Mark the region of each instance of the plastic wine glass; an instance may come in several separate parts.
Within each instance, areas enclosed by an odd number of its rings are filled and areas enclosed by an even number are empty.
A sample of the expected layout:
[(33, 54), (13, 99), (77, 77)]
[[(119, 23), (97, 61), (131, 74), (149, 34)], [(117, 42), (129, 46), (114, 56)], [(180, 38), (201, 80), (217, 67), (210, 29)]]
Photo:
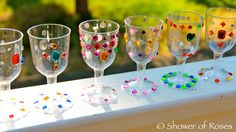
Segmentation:
[(84, 88), (84, 94), (83, 92), (81, 96), (83, 96), (86, 102), (93, 105), (103, 105), (107, 104), (116, 103), (117, 101), (117, 94), (115, 89), (109, 86), (104, 85), (102, 81), (103, 73), (104, 75), (104, 70), (112, 64), (118, 51), (117, 45), (118, 45), (119, 28), (120, 26), (116, 22), (108, 20), (96, 19), (92, 19), (94, 20), (88, 20), (83, 22), (79, 24), (80, 40), (82, 49), (81, 50), (82, 55), (84, 60), (88, 66), (92, 68), (94, 71), (95, 81), (95, 85), (92, 85)]
[(142, 15), (138, 15), (136, 16), (132, 16), (128, 17), (124, 20), (126, 32), (124, 35), (124, 39), (126, 42), (126, 52), (127, 50), (129, 56), (137, 65), (137, 77), (133, 79), (129, 79), (125, 81), (121, 88), (126, 91), (130, 94), (135, 96), (148, 95), (156, 92), (157, 90), (157, 84), (154, 82), (144, 77), (144, 72), (146, 68), (146, 64), (153, 60), (154, 58), (158, 53), (158, 48), (159, 44), (158, 40), (162, 30), (163, 22), (161, 19), (155, 17)]
[[(63, 25), (57, 24), (42, 24), (31, 27), (27, 32), (29, 36), (31, 51), (34, 65), (37, 70), (42, 74), (47, 77), (47, 84), (53, 84), (57, 83), (57, 76), (64, 71), (68, 63), (69, 53), (70, 35), (71, 31), (69, 27)], [(47, 114), (54, 114), (58, 113), (60, 114), (66, 111), (72, 107), (72, 101), (70, 96), (66, 93), (59, 92), (52, 90), (48, 93), (41, 93), (38, 98), (34, 101), (34, 105), (43, 112)], [(48, 87), (53, 87), (53, 85), (48, 85)]]
[(0, 93), (4, 93), (0, 95), (0, 122), (10, 122), (15, 121), (22, 118), (23, 117), (28, 113), (28, 109), (27, 109), (25, 104), (24, 101), (18, 99), (18, 97), (14, 97), (9, 93), (10, 89), (10, 85), (12, 81), (16, 79), (19, 75), (21, 70), (21, 64), (24, 60), (22, 56), (23, 47), (22, 43), (23, 33), (17, 30), (8, 28), (0, 28)]
[(188, 58), (196, 54), (198, 47), (202, 30), (204, 19), (204, 17), (198, 13), (186, 11), (175, 11), (177, 12), (170, 13), (166, 19), (167, 27), (167, 31), (168, 47), (171, 53), (176, 57), (178, 66), (177, 65), (178, 70), (177, 72), (173, 71), (170, 72), (162, 76), (162, 80), (161, 78), (163, 84), (168, 86), (169, 87), (174, 87), (178, 89), (196, 89), (196, 85), (198, 81), (198, 79), (192, 75), (187, 74), (189, 73), (184, 73), (183, 68), (183, 66)]
[(218, 84), (222, 82), (230, 81), (233, 77), (233, 73), (220, 66), (220, 61), (223, 56), (223, 54), (231, 49), (235, 45), (236, 41), (236, 18), (235, 13), (236, 15), (236, 9), (229, 8), (223, 7), (214, 7), (216, 8), (211, 8), (206, 11), (206, 30), (205, 37), (206, 35), (206, 40), (210, 49), (214, 52), (214, 58), (213, 63), (214, 63), (212, 67), (205, 68), (201, 68), (201, 69), (198, 74), (198, 75), (206, 81)]

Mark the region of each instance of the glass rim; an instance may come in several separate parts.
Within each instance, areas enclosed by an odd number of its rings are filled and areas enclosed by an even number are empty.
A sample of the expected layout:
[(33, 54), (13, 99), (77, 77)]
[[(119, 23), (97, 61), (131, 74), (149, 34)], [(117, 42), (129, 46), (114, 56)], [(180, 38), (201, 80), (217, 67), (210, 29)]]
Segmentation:
[(212, 8), (208, 8), (206, 11), (206, 15), (213, 17), (224, 19), (236, 19), (236, 15), (235, 17), (226, 17), (224, 16), (214, 15), (211, 13), (208, 12), (215, 9), (226, 9), (231, 10), (236, 12), (236, 9), (228, 7), (210, 7)]
[[(103, 34), (112, 33), (118, 31), (119, 31), (120, 25), (116, 22), (111, 20), (105, 19), (89, 19), (91, 20), (86, 20), (80, 23), (79, 26), (79, 30), (80, 30), (87, 33), (94, 34)], [(117, 28), (111, 31), (105, 32), (95, 32), (89, 31), (82, 29), (82, 25), (85, 23), (92, 22), (94, 21), (107, 21), (112, 23), (116, 25), (117, 27)]]
[(0, 43), (0, 46), (3, 45), (13, 44), (19, 41), (21, 41), (24, 35), (21, 31), (16, 29), (10, 28), (0, 28), (0, 30), (5, 31), (3, 30), (8, 31), (12, 31), (16, 32), (20, 34), (20, 37), (18, 39), (8, 42)]
[(198, 24), (204, 22), (204, 16), (203, 15), (199, 13), (194, 11), (182, 10), (178, 10), (173, 12), (168, 13), (167, 17), (169, 20), (169, 16), (173, 14), (181, 12), (185, 13), (189, 13), (194, 14), (200, 17), (200, 21), (196, 22), (175, 22), (178, 23), (185, 23)]
[(128, 21), (130, 18), (141, 17), (145, 17), (152, 18), (158, 20), (159, 23), (160, 21), (163, 25), (163, 20), (160, 18), (156, 16), (146, 15), (132, 15), (134, 16), (129, 16), (124, 19), (125, 26), (126, 25), (130, 27), (139, 28), (146, 28), (151, 26), (135, 26), (128, 23)]
[(31, 37), (37, 39), (41, 39), (45, 40), (46, 39), (47, 40), (49, 38), (45, 37), (38, 37), (34, 35), (33, 35), (29, 32), (34, 28), (35, 28), (42, 26), (48, 25), (52, 26), (50, 25), (56, 26), (60, 26), (64, 28), (68, 29), (69, 32), (64, 35), (62, 35), (58, 37), (50, 37), (50, 40), (58, 39), (66, 37), (70, 35), (71, 31), (71, 29), (67, 26), (61, 24), (51, 23), (43, 23), (45, 24), (41, 24), (35, 25), (31, 27), (27, 30), (27, 34)]

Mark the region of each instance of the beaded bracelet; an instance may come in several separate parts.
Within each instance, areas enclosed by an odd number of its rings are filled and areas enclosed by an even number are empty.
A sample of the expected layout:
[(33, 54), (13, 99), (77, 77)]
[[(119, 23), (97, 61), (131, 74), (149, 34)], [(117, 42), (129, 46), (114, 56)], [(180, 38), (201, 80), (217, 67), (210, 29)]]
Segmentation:
[(185, 84), (176, 84), (176, 85), (172, 82), (168, 80), (170, 79), (167, 78), (173, 77), (177, 75), (177, 72), (170, 72), (162, 76), (161, 80), (162, 82), (170, 87), (173, 87), (175, 85), (175, 88), (180, 89), (180, 88), (183, 89), (191, 88), (195, 86), (195, 85), (198, 81), (199, 80), (192, 75), (188, 75), (187, 73), (183, 73), (182, 75), (187, 78), (190, 79), (190, 82), (189, 82)]

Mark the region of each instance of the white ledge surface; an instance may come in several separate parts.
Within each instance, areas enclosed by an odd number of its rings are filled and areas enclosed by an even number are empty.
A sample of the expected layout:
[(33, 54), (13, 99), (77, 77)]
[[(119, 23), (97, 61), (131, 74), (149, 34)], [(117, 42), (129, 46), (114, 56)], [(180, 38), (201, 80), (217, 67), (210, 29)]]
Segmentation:
[[(133, 96), (120, 89), (121, 84), (123, 83), (125, 79), (133, 78), (136, 76), (136, 72), (130, 72), (105, 76), (104, 77), (104, 83), (113, 87), (118, 91), (119, 98), (117, 104), (112, 104), (109, 106), (99, 106), (95, 107), (88, 104), (83, 101), (80, 96), (83, 87), (87, 86), (94, 82), (93, 78), (70, 81), (58, 83), (49, 89), (47, 85), (43, 85), (18, 89), (10, 91), (11, 96), (21, 97), (28, 105), (30, 111), (26, 117), (11, 124), (0, 123), (0, 131), (5, 131), (7, 130), (16, 131), (91, 131), (101, 129), (104, 131), (125, 131), (152, 124), (155, 125), (159, 121), (164, 121), (187, 118), (199, 115), (233, 109), (236, 109), (236, 104), (234, 101), (236, 98), (236, 79), (234, 78), (229, 82), (222, 84), (207, 83), (200, 79), (197, 75), (198, 70), (202, 67), (210, 67), (212, 64), (212, 60), (208, 61), (204, 61), (186, 64), (185, 67), (185, 72), (186, 72), (197, 77), (199, 81), (197, 86), (197, 90), (178, 90), (174, 88), (167, 88), (163, 87), (160, 81), (162, 75), (171, 71), (176, 71), (178, 67), (172, 66), (159, 68), (147, 69), (145, 75), (151, 80), (157, 82), (158, 86), (158, 91), (155, 95), (148, 97), (143, 96), (142, 98)], [(40, 93), (54, 90), (55, 87), (60, 91), (68, 93), (72, 97), (74, 105), (71, 109), (63, 114), (64, 120), (59, 120), (57, 121), (53, 115), (45, 115), (33, 107), (34, 98)], [(226, 69), (229, 69), (236, 74), (236, 70), (235, 66), (236, 62), (236, 57), (226, 57), (221, 60), (221, 62)], [(219, 103), (224, 105), (224, 107), (218, 105)]]

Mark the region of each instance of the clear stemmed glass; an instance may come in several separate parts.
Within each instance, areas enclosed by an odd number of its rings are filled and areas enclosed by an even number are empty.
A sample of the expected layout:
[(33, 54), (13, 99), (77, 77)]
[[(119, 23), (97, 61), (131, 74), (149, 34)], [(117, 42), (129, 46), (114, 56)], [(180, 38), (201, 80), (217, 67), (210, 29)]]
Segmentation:
[(144, 72), (146, 68), (146, 64), (153, 60), (154, 58), (158, 53), (158, 45), (159, 47), (158, 39), (162, 30), (163, 22), (161, 19), (155, 17), (140, 15), (136, 15), (138, 16), (131, 16), (127, 18), (124, 20), (125, 24), (126, 33), (124, 34), (124, 38), (126, 42), (126, 52), (127, 50), (129, 56), (137, 65), (137, 78), (126, 80), (125, 81), (123, 85), (121, 86), (123, 90), (127, 90), (130, 94), (135, 95), (146, 95), (151, 93), (155, 93), (157, 89), (157, 84), (154, 82), (144, 77)]
[[(23, 33), (19, 31), (14, 29), (4, 28), (0, 28), (0, 92), (4, 91), (8, 92), (10, 89), (10, 83), (18, 77), (20, 73), (21, 69), (21, 64), (23, 61), (22, 53), (23, 47), (22, 43)], [(13, 121), (17, 120), (25, 116), (28, 112), (28, 111), (23, 100), (19, 100), (15, 97), (8, 97), (11, 96), (9, 92), (0, 96), (0, 122), (4, 122)]]
[(206, 30), (205, 37), (206, 35), (206, 40), (210, 49), (214, 52), (214, 63), (212, 67), (205, 68), (201, 68), (201, 69), (198, 74), (206, 81), (214, 82), (218, 84), (218, 83), (231, 80), (233, 76), (233, 73), (228, 71), (225, 69), (220, 67), (220, 60), (223, 56), (223, 54), (231, 49), (235, 44), (236, 40), (236, 35), (235, 37), (236, 31), (236, 27), (235, 29), (236, 23), (236, 18), (235, 13), (236, 15), (236, 9), (229, 8), (223, 7), (214, 7), (216, 8), (211, 8), (206, 11)]
[(90, 104), (95, 105), (101, 105), (115, 103), (117, 102), (117, 94), (115, 89), (108, 86), (103, 85), (102, 79), (104, 71), (104, 70), (112, 64), (118, 51), (117, 45), (118, 45), (119, 28), (120, 26), (115, 22), (108, 20), (95, 19), (93, 20), (88, 20), (83, 22), (79, 24), (79, 28), (81, 45), (82, 48), (81, 51), (83, 58), (87, 65), (90, 67), (94, 70), (95, 78), (95, 85), (92, 85), (88, 87), (84, 88), (84, 94), (83, 92), (81, 96), (83, 96), (86, 101)]
[(199, 14), (194, 12), (184, 11), (175, 11), (177, 12), (170, 13), (166, 19), (167, 27), (167, 31), (168, 45), (169, 49), (174, 56), (176, 57), (178, 66), (177, 65), (178, 71), (179, 72), (170, 72), (162, 76), (162, 82), (166, 85), (170, 87), (174, 87), (178, 89), (196, 89), (196, 86), (195, 86), (198, 81), (198, 79), (193, 76), (188, 74), (189, 73), (184, 73), (183, 68), (183, 66), (188, 58), (195, 54), (196, 54), (197, 49), (199, 44), (202, 28), (203, 27), (204, 17)]
[[(71, 31), (69, 27), (63, 25), (57, 24), (42, 24), (31, 27), (27, 32), (29, 36), (31, 51), (34, 65), (37, 70), (42, 74), (47, 77), (47, 84), (54, 84), (57, 83), (57, 76), (64, 71), (68, 63), (69, 53), (70, 35)], [(71, 99), (67, 93), (56, 92), (51, 90), (53, 92), (47, 93), (43, 93), (39, 95), (38, 99), (34, 103), (36, 108), (40, 109), (45, 113), (49, 114), (62, 113), (66, 111), (72, 107), (72, 103)], [(52, 87), (51, 85), (47, 86)]]

